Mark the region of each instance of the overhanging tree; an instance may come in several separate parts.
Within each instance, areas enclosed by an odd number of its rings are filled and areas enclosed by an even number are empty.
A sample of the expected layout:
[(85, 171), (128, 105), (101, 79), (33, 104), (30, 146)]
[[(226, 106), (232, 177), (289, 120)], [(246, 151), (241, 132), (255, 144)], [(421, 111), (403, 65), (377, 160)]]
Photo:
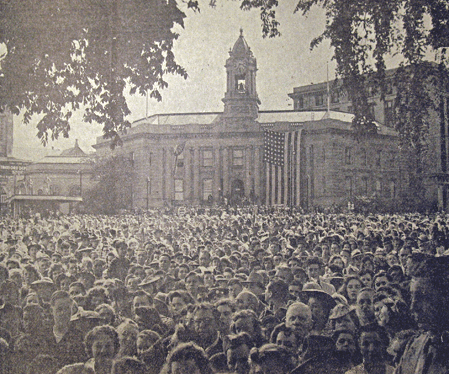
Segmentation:
[[(403, 67), (407, 66), (407, 74), (400, 68), (398, 77), (407, 85), (414, 86), (419, 78), (424, 79), (435, 73), (442, 80), (441, 70), (435, 69), (428, 64), (424, 64), (426, 53), (432, 50), (439, 50), (442, 64), (447, 63), (446, 49), (449, 45), (449, 3), (445, 0), (299, 0), (294, 12), (302, 12), (303, 16), (308, 15), (313, 7), (322, 7), (327, 15), (323, 33), (311, 41), (312, 49), (325, 39), (329, 40), (334, 52), (333, 57), (337, 64), (337, 75), (341, 80), (353, 104), (354, 116), (353, 126), (356, 131), (363, 134), (377, 131), (370, 111), (368, 101), (369, 90), (376, 89), (384, 98), (387, 88), (385, 72), (386, 68), (385, 57), (394, 54), (403, 55)], [(276, 0), (241, 0), (241, 8), (245, 10), (259, 8), (261, 12), (262, 28), (263, 35), (272, 37), (279, 36), (279, 23), (276, 19), (276, 9), (280, 3)], [(401, 115), (409, 109), (407, 105), (420, 105), (423, 111), (431, 109), (431, 99), (413, 90), (407, 90), (407, 100), (399, 100), (396, 112)], [(412, 121), (402, 121), (398, 127), (404, 145), (416, 146), (420, 143), (411, 134), (425, 135), (425, 131), (415, 131), (416, 126), (421, 126), (416, 118)], [(431, 72), (424, 72), (423, 66)], [(417, 93), (419, 97), (411, 97)]]
[[(0, 0), (0, 42), (6, 46), (6, 52), (1, 59), (0, 82), (0, 109), (10, 110), (15, 114), (23, 113), (25, 123), (29, 122), (34, 114), (41, 115), (37, 125), (39, 137), (44, 144), (61, 136), (68, 137), (70, 126), (69, 121), (75, 111), (81, 108), (85, 111), (84, 120), (90, 123), (94, 121), (103, 125), (104, 138), (112, 139), (114, 145), (120, 142), (120, 134), (131, 125), (125, 118), (130, 112), (125, 99), (125, 89), (129, 88), (131, 94), (149, 95), (160, 100), (160, 89), (167, 86), (165, 79), (166, 74), (178, 74), (187, 78), (186, 71), (176, 63), (172, 49), (174, 40), (179, 36), (172, 29), (177, 24), (182, 26), (185, 15), (173, 0)], [(188, 6), (196, 5), (188, 2)]]

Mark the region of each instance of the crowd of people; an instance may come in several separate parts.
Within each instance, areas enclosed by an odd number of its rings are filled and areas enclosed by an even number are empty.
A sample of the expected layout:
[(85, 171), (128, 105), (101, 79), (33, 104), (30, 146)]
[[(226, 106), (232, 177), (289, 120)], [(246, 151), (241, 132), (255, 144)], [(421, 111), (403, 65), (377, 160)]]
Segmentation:
[(76, 215), (43, 218), (38, 215), (26, 218), (3, 217), (0, 221), (0, 373), (23, 374), (87, 373), (106, 374), (208, 374), (212, 373), (265, 374), (309, 373), (320, 374), (422, 374), (449, 373), (449, 226), (446, 214), (361, 215), (351, 214), (306, 214), (283, 207), (246, 206), (241, 208), (200, 209), (184, 208), (177, 213), (159, 210), (137, 215), (104, 216)]

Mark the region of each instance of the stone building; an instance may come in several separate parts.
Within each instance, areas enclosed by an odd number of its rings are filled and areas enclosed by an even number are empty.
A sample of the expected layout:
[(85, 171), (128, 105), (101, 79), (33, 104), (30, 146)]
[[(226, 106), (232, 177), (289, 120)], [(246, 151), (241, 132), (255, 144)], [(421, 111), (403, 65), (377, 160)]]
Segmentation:
[(34, 211), (60, 211), (67, 213), (72, 209), (73, 205), (82, 201), (83, 193), (93, 187), (96, 182), (92, 177), (93, 156), (87, 154), (80, 148), (77, 139), (73, 148), (62, 151), (58, 156), (47, 156), (40, 160), (29, 164), (22, 180), (16, 183), (15, 193), (10, 200), (13, 207), (13, 214), (19, 215), (30, 209)]
[[(449, 113), (449, 93), (439, 86), (441, 78), (429, 80), (426, 86), (430, 93), (435, 107), (430, 109), (427, 120), (428, 124), (428, 132), (426, 144), (427, 151), (424, 161), (424, 199), (431, 204), (437, 204), (440, 209), (447, 209), (449, 198)], [(353, 109), (352, 104), (342, 86), (341, 81), (335, 80), (334, 81), (295, 87), (289, 97), (293, 99), (294, 110), (305, 111), (314, 111), (318, 110), (325, 111), (328, 106), (330, 110), (351, 113)], [(386, 73), (387, 88), (385, 97), (381, 98), (380, 91), (370, 89), (369, 106), (376, 121), (390, 128), (394, 128), (394, 106), (397, 95), (397, 89), (394, 80), (397, 69), (388, 69)], [(409, 171), (413, 172), (413, 168), (408, 167)], [(413, 191), (413, 186), (408, 186), (410, 190)], [(409, 180), (413, 183), (413, 179)]]
[(123, 146), (111, 150), (109, 141), (99, 137), (95, 146), (99, 158), (122, 154), (129, 159), (135, 172), (135, 177), (132, 184), (133, 208), (143, 209), (156, 206), (191, 204), (195, 205), (226, 201), (235, 202), (247, 200), (273, 205), (280, 204), (311, 208), (317, 206), (324, 207), (336, 204), (346, 204), (357, 195), (371, 195), (376, 193), (383, 198), (394, 201), (404, 187), (405, 179), (401, 172), (402, 168), (395, 131), (381, 124), (378, 125), (378, 134), (364, 139), (356, 139), (351, 129), (352, 114), (333, 111), (260, 111), (256, 85), (257, 61), (241, 32), (231, 51), (225, 65), (227, 78), (223, 112), (158, 114), (136, 121), (126, 134), (122, 135)]

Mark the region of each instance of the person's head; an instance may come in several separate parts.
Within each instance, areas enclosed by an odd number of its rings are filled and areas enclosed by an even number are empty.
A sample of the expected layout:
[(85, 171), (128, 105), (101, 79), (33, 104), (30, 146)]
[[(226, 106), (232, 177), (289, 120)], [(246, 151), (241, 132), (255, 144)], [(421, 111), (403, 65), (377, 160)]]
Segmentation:
[(358, 296), (357, 295), (356, 309), (359, 319), (370, 320), (374, 320), (374, 307), (373, 305), (374, 289), (365, 288), (360, 290)]
[(278, 345), (269, 343), (270, 344), (265, 344), (259, 348), (253, 348), (250, 353), (251, 367), (252, 372), (256, 374), (287, 373), (294, 369), (293, 357), (291, 353), (283, 347)]
[(290, 296), (289, 291), (289, 286), (287, 282), (282, 279), (274, 279), (267, 285), (265, 295), (265, 301), (268, 303), (272, 302), (286, 304), (288, 301)]
[(139, 328), (135, 323), (127, 322), (123, 322), (116, 329), (119, 337), (120, 345), (120, 356), (132, 356), (137, 355), (137, 337), (139, 332)]
[(212, 271), (205, 271), (203, 275), (203, 285), (209, 289), (214, 287), (215, 285), (215, 277)]
[(399, 262), (403, 269), (405, 274), (409, 274), (407, 272), (407, 263), (408, 257), (412, 254), (412, 250), (411, 246), (405, 246), (399, 250)]
[(237, 334), (232, 334), (227, 336), (223, 345), (223, 349), (226, 355), (226, 359), (228, 368), (231, 372), (238, 374), (248, 374), (250, 368), (249, 363), (249, 352), (253, 345), (252, 339), (248, 333), (244, 332), (241, 332)]
[(329, 317), (330, 324), (333, 331), (342, 330), (347, 330), (355, 332), (358, 329), (359, 325), (357, 316), (355, 312), (355, 306), (349, 306), (345, 304), (337, 304), (333, 309)]
[(106, 325), (95, 327), (87, 333), (85, 339), (85, 343), (86, 351), (89, 357), (93, 357), (97, 361), (112, 360), (118, 352), (120, 347), (119, 337), (117, 332), (112, 326)]
[(276, 270), (275, 277), (280, 279), (287, 283), (287, 284), (293, 280), (293, 276), (290, 268), (286, 266), (279, 266)]
[(357, 297), (358, 294), (363, 287), (363, 284), (359, 277), (355, 275), (351, 275), (351, 276), (346, 277), (341, 288), (340, 287), (339, 293), (346, 297), (346, 300), (347, 298), (349, 304), (355, 304)]
[(180, 315), (186, 310), (187, 306), (195, 303), (191, 296), (186, 291), (182, 290), (176, 290), (170, 292), (167, 299), (168, 301), (168, 305), (173, 315)]
[(145, 307), (149, 307), (153, 306), (153, 300), (152, 296), (148, 293), (142, 290), (138, 290), (134, 295), (134, 297), (132, 303), (132, 310), (134, 314), (136, 313), (136, 309), (138, 308)]
[(157, 332), (150, 330), (143, 330), (138, 334), (137, 341), (137, 349), (139, 357), (146, 351), (152, 347), (155, 343), (161, 339), (161, 336)]
[(303, 292), (302, 300), (309, 306), (312, 314), (312, 318), (314, 323), (314, 330), (320, 331), (324, 329), (328, 321), (329, 314), (336, 304), (335, 300), (328, 294), (326, 292), (318, 290), (309, 290)]
[(211, 256), (209, 252), (204, 250), (199, 254), (199, 258), (198, 258), (200, 267), (201, 266), (208, 267), (210, 266), (211, 259)]
[(161, 371), (161, 374), (212, 374), (212, 373), (207, 356), (204, 350), (193, 342), (179, 344), (176, 348), (174, 348), (168, 356), (164, 365)]
[(350, 330), (336, 330), (332, 337), (334, 341), (337, 352), (346, 352), (352, 355), (356, 354), (357, 348), (357, 338), (355, 332)]
[(235, 299), (240, 292), (242, 292), (243, 288), (243, 286), (241, 282), (242, 281), (237, 278), (233, 278), (229, 280), (228, 285), (228, 289), (230, 297)]
[(235, 300), (236, 306), (238, 310), (242, 310), (249, 309), (254, 311), (257, 312), (259, 308), (259, 300), (256, 295), (255, 295), (251, 292), (246, 290), (242, 290), (237, 296)]
[(306, 265), (306, 269), (309, 280), (318, 280), (321, 275), (323, 275), (323, 264), (321, 259), (317, 257), (309, 257), (307, 260)]
[(199, 303), (194, 309), (192, 313), (192, 318), (194, 330), (200, 339), (207, 342), (216, 337), (219, 324), (218, 323), (219, 318), (217, 312), (215, 308), (212, 304), (206, 303)]
[(358, 275), (363, 284), (363, 288), (372, 288), (373, 278), (374, 278), (374, 274), (372, 271), (368, 270), (362, 270), (364, 271), (360, 271)]
[(104, 324), (113, 326), (112, 325), (114, 324), (116, 317), (115, 311), (113, 307), (111, 305), (107, 304), (101, 304), (96, 307), (95, 310), (100, 316), (102, 319)]
[(310, 332), (313, 326), (312, 312), (309, 306), (301, 302), (293, 302), (288, 308), (286, 314), (285, 321), (286, 327), (292, 329), (295, 333), (303, 338)]
[(95, 310), (96, 307), (102, 304), (106, 304), (110, 301), (109, 300), (108, 294), (106, 288), (101, 286), (95, 286), (89, 290), (86, 296), (86, 300), (85, 307), (86, 310)]
[(200, 275), (194, 272), (191, 272), (186, 276), (185, 281), (186, 288), (195, 298), (198, 293), (199, 289), (201, 283)]
[(290, 295), (290, 299), (299, 301), (299, 297), (302, 291), (303, 284), (300, 280), (296, 279), (293, 280), (293, 281), (288, 284), (288, 290)]
[(232, 317), (231, 332), (235, 334), (242, 333), (240, 332), (245, 332), (249, 334), (253, 340), (258, 340), (262, 336), (262, 332), (259, 320), (257, 314), (252, 310), (247, 309), (245, 310), (241, 310), (235, 313)]
[(116, 250), (119, 257), (125, 257), (128, 253), (128, 244), (124, 241), (116, 239), (116, 241), (115, 239), (112, 245)]
[(377, 273), (373, 279), (373, 286), (376, 292), (380, 287), (383, 287), (388, 286), (391, 280), (391, 279), (388, 274), (384, 271), (381, 271)]
[(368, 324), (360, 328), (359, 343), (360, 350), (362, 354), (364, 363), (366, 365), (376, 365), (381, 364), (385, 362), (385, 358), (386, 350), (389, 344), (389, 339), (387, 334), (384, 328), (375, 324)]
[(69, 324), (73, 309), (73, 300), (67, 292), (63, 291), (57, 291), (53, 293), (50, 302), (51, 310), (55, 325), (59, 327), (66, 326)]
[(170, 268), (171, 264), (171, 257), (167, 254), (162, 254), (159, 258), (159, 266), (163, 271), (168, 272)]
[(231, 299), (219, 299), (221, 300), (217, 301), (214, 305), (219, 314), (219, 319), (220, 331), (226, 333), (229, 331), (231, 323), (232, 323), (232, 316), (235, 311), (235, 306)]
[(302, 342), (300, 338), (291, 329), (286, 327), (285, 323), (281, 323), (274, 328), (271, 334), (270, 338), (270, 342), (282, 347), (289, 351), (296, 356)]
[(129, 356), (123, 356), (114, 361), (111, 370), (111, 374), (143, 374), (148, 373), (145, 364), (141, 361), (133, 357)]

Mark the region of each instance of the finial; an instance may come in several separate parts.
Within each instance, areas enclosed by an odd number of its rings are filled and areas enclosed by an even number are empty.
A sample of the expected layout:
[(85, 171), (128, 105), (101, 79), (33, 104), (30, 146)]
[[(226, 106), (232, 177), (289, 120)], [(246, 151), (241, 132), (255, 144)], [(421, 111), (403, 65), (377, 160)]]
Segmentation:
[(75, 147), (79, 146), (78, 141), (78, 139), (75, 139)]
[(243, 28), (240, 28), (240, 36), (243, 37)]

